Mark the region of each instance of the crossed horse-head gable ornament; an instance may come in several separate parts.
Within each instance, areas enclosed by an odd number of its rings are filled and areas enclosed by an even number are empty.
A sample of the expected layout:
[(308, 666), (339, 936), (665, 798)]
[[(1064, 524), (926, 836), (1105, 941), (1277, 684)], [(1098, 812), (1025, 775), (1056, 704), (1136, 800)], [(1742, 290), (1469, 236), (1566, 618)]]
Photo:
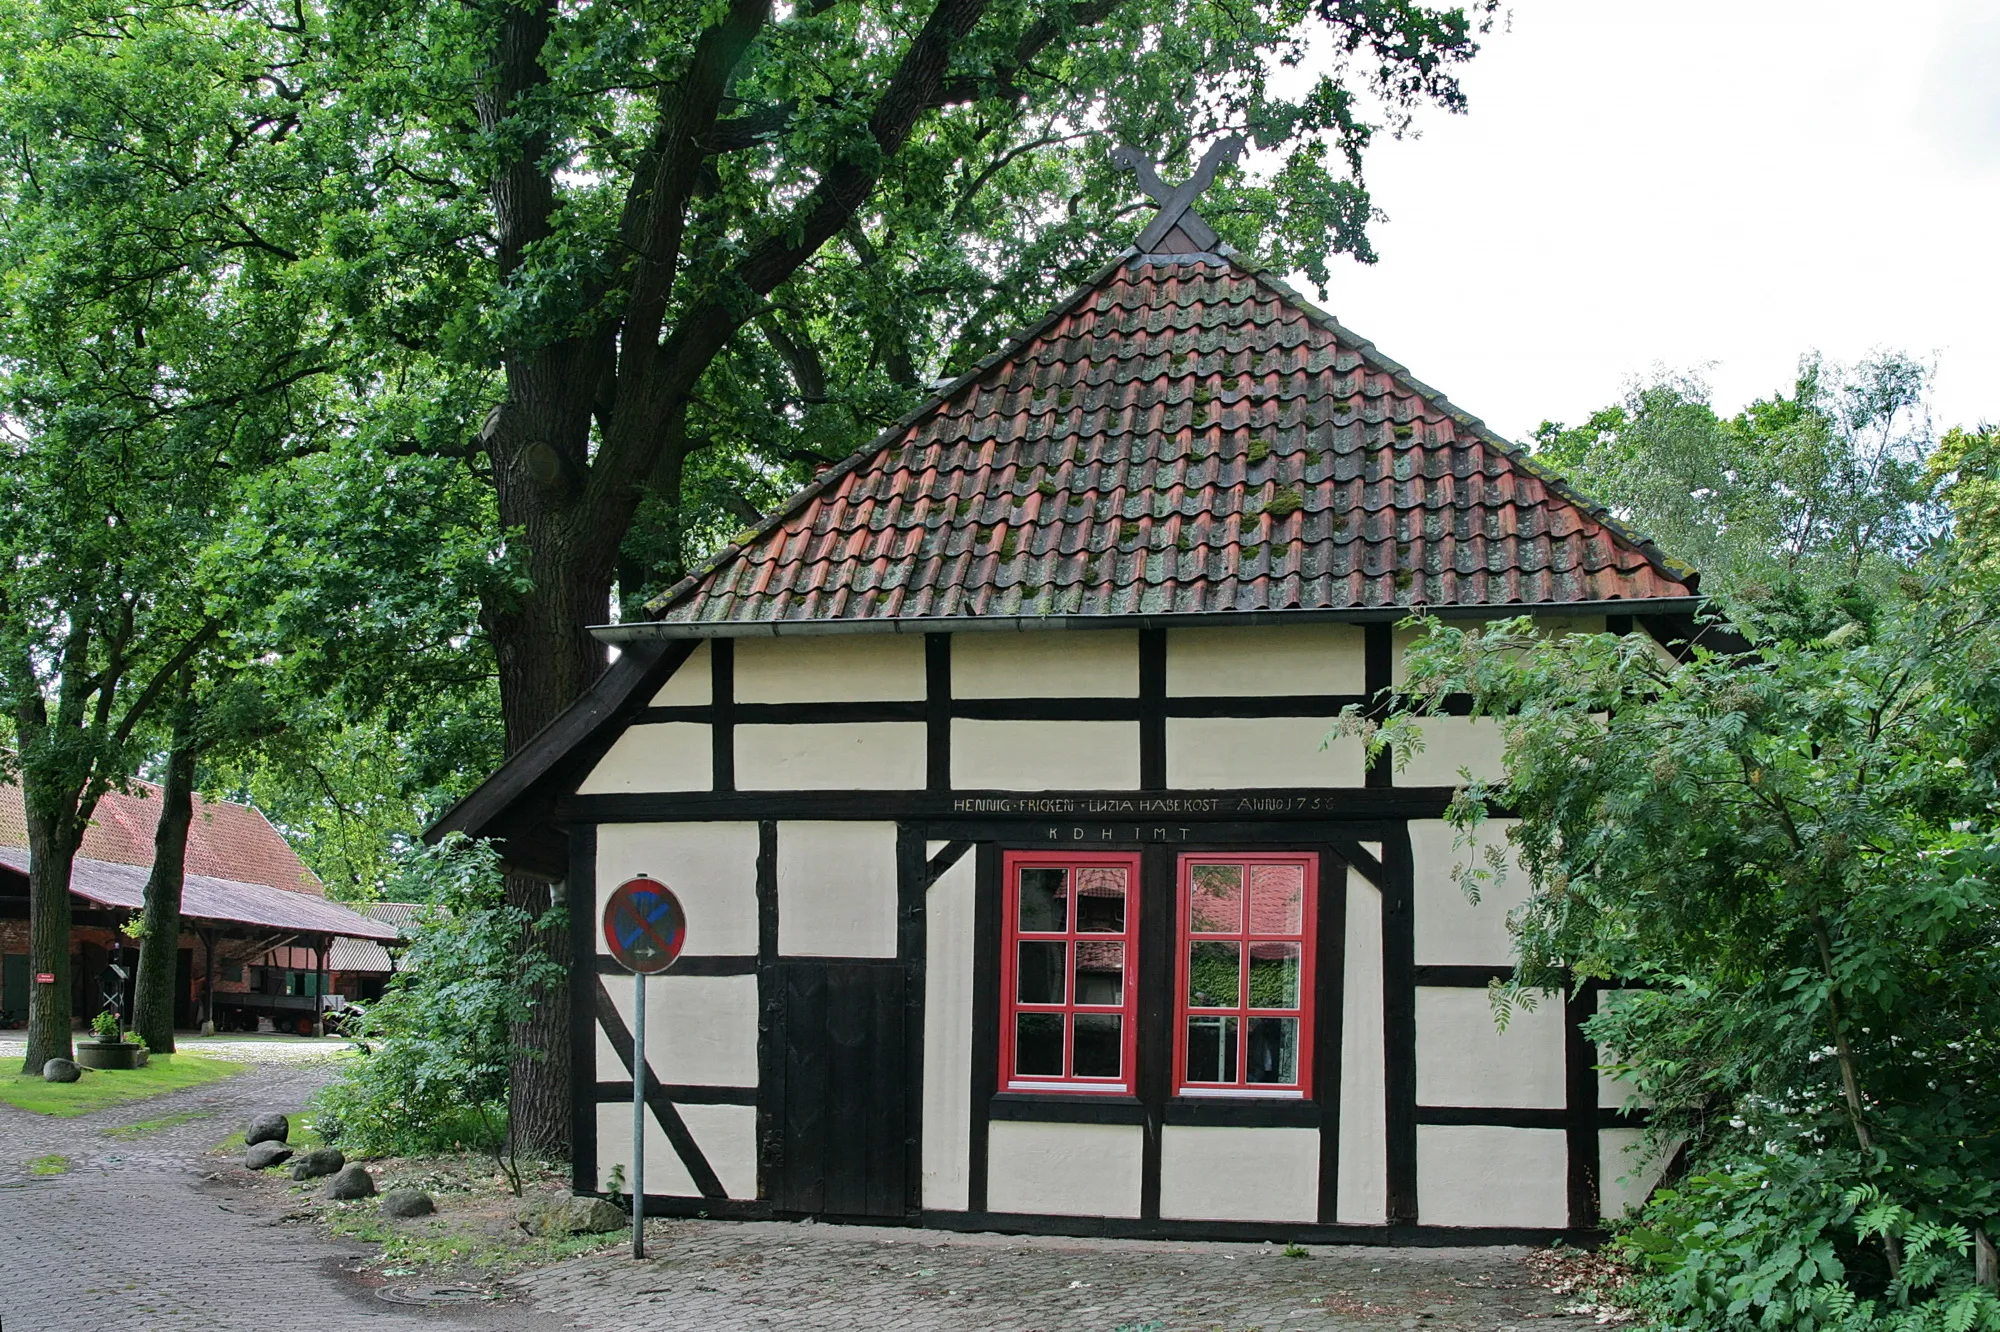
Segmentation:
[(1112, 150), (1111, 161), (1134, 172), (1142, 189), (1160, 205), (1157, 215), (1135, 243), (1140, 254), (1159, 252), (1162, 244), (1177, 228), (1196, 251), (1213, 251), (1220, 242), (1216, 233), (1192, 210), (1192, 203), (1210, 186), (1220, 165), (1236, 162), (1245, 148), (1243, 137), (1232, 135), (1211, 144), (1193, 174), (1183, 183), (1171, 187), (1160, 177), (1156, 165), (1140, 149), (1123, 145)]

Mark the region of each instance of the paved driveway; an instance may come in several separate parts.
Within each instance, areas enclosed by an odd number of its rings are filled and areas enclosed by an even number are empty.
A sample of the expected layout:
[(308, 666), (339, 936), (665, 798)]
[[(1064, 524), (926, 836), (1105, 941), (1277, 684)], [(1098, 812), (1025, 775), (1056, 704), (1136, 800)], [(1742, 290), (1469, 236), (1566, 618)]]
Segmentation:
[[(0, 1253), (7, 1275), (0, 1283), (0, 1325), (12, 1332), (156, 1332), (275, 1332), (276, 1328), (334, 1332), (417, 1332), (452, 1325), (537, 1332), (560, 1327), (523, 1309), (420, 1310), (390, 1306), (340, 1271), (356, 1254), (355, 1246), (324, 1241), (302, 1226), (276, 1224), (213, 1174), (216, 1161), (203, 1155), (261, 1108), (295, 1109), (328, 1074), (324, 1066), (288, 1060), (198, 1088), (70, 1119), (43, 1118), (0, 1104)], [(120, 1137), (116, 1129), (184, 1113), (200, 1116), (139, 1137)], [(26, 1163), (49, 1153), (71, 1158), (67, 1174), (31, 1176)]]
[[(0, 1283), (0, 1325), (15, 1332), (154, 1330), (380, 1332), (459, 1327), (541, 1332), (919, 1329), (941, 1332), (1376, 1332), (1379, 1328), (1475, 1332), (1592, 1327), (1594, 1320), (1562, 1314), (1563, 1300), (1532, 1284), (1517, 1251), (1315, 1249), (1304, 1259), (1264, 1246), (1028, 1239), (821, 1225), (654, 1222), (651, 1260), (636, 1264), (618, 1250), (544, 1269), (510, 1283), (498, 1305), (416, 1310), (387, 1303), (349, 1272), (361, 1246), (321, 1238), (307, 1226), (282, 1223), (206, 1151), (262, 1108), (295, 1110), (328, 1073), (323, 1063), (268, 1063), (222, 1083), (62, 1121), (0, 1107), (0, 1250), (9, 1276)], [(115, 1130), (184, 1112), (200, 1117), (133, 1139)], [(30, 1176), (26, 1163), (51, 1152), (73, 1159), (66, 1175)]]

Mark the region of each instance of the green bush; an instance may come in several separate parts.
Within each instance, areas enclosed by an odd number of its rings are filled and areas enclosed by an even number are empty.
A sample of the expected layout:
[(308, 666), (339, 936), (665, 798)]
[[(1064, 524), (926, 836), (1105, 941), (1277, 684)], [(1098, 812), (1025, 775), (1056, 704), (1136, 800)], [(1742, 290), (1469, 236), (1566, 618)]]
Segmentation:
[[(1458, 880), (1473, 900), (1517, 874), (1529, 880), (1507, 920), (1518, 950), (1516, 975), (1494, 991), (1498, 1018), (1589, 977), (1620, 982), (1585, 1028), (1615, 1073), (1648, 1107), (1652, 1147), (1683, 1152), (1694, 1177), (1650, 1204), (1629, 1242), (1645, 1263), (1641, 1294), (1660, 1326), (1678, 1329), (2000, 1329), (2000, 1304), (1971, 1285), (1976, 1232), (2000, 1232), (2000, 637), (2000, 588), (1941, 560), (1885, 600), (1855, 593), (1835, 607), (1779, 602), (1766, 618), (1742, 617), (1758, 638), (1752, 651), (1671, 660), (1629, 635), (1546, 636), (1527, 620), (1470, 632), (1432, 622), (1408, 654), (1409, 705), (1370, 741), (1403, 757), (1421, 740), (1418, 717), (1464, 695), (1507, 740), (1505, 781), (1469, 781), (1450, 814), (1463, 833)], [(1491, 808), (1515, 820), (1503, 835), (1482, 822)]]
[(316, 1121), (324, 1135), (344, 1148), (369, 1155), (410, 1155), (473, 1149), (500, 1156), (506, 1151), (506, 1104), (511, 1057), (510, 1024), (527, 1010), (530, 994), (560, 968), (542, 956), (521, 957), (517, 946), (534, 921), (526, 911), (507, 905), (502, 877), (490, 847), (461, 839), (404, 854), (396, 889), (432, 904), (415, 922), (397, 974), (381, 1000), (368, 1008), (356, 1034), (369, 1049), (314, 1098)]
[[(1779, 1150), (1695, 1176), (1657, 1194), (1641, 1222), (1619, 1240), (1645, 1274), (1631, 1293), (1669, 1332), (1931, 1332), (1993, 1332), (2000, 1327), (2000, 1299), (1974, 1284), (1973, 1237), (1962, 1225), (1921, 1221), (1872, 1185), (1854, 1182), (1864, 1174), (1862, 1160), (1848, 1153), (1807, 1156)], [(1893, 1240), (1901, 1262), (1893, 1275), (1885, 1258), (1884, 1240)]]

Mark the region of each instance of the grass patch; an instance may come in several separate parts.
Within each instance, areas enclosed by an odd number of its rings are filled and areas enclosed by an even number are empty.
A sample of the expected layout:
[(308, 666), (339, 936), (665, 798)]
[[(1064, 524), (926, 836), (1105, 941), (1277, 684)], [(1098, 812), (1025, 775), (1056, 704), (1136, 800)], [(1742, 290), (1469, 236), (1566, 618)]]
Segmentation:
[[(285, 1144), (298, 1154), (329, 1144), (316, 1129), (310, 1119), (295, 1113), (289, 1115), (290, 1131)], [(240, 1155), (248, 1149), (243, 1130), (239, 1129), (217, 1144), (215, 1150), (226, 1154)]]
[[(629, 1228), (600, 1234), (550, 1237), (529, 1236), (515, 1221), (518, 1201), (500, 1178), (491, 1159), (474, 1153), (381, 1159), (370, 1162), (380, 1189), (418, 1188), (432, 1195), (438, 1210), (432, 1215), (404, 1220), (382, 1218), (376, 1198), (337, 1203), (319, 1196), (324, 1180), (292, 1185), (287, 1190), (297, 1208), (290, 1219), (312, 1219), (334, 1237), (380, 1246), (364, 1266), (385, 1275), (485, 1281), (631, 1243)], [(566, 1194), (567, 1172), (523, 1162), (532, 1190), (559, 1185)]]
[(30, 1175), (51, 1176), (66, 1173), (71, 1164), (70, 1158), (59, 1154), (51, 1154), (32, 1159), (27, 1166)]
[(378, 1245), (381, 1252), (368, 1263), (374, 1267), (441, 1274), (460, 1273), (499, 1277), (630, 1243), (630, 1229), (556, 1238), (531, 1237), (523, 1233), (495, 1233), (491, 1228), (443, 1214), (400, 1224), (378, 1216), (376, 1199), (327, 1204), (323, 1219), (331, 1235)]
[(63, 1117), (77, 1116), (122, 1103), (141, 1100), (209, 1083), (242, 1071), (243, 1064), (202, 1056), (179, 1054), (153, 1056), (146, 1067), (134, 1070), (85, 1070), (80, 1081), (67, 1084), (45, 1082), (38, 1074), (15, 1073), (0, 1076), (0, 1102), (34, 1113)]
[(104, 1130), (105, 1136), (120, 1139), (137, 1139), (150, 1134), (209, 1117), (211, 1112), (199, 1110), (190, 1110)]

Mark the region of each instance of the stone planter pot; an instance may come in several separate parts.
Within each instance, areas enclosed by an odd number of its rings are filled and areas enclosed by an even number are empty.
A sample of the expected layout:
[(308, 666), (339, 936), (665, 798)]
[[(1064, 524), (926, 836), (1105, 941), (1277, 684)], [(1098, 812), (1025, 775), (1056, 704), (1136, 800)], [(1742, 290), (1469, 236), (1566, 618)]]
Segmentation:
[(83, 1067), (101, 1070), (132, 1070), (139, 1066), (139, 1057), (143, 1047), (136, 1043), (116, 1042), (78, 1041), (75, 1046), (75, 1062)]

